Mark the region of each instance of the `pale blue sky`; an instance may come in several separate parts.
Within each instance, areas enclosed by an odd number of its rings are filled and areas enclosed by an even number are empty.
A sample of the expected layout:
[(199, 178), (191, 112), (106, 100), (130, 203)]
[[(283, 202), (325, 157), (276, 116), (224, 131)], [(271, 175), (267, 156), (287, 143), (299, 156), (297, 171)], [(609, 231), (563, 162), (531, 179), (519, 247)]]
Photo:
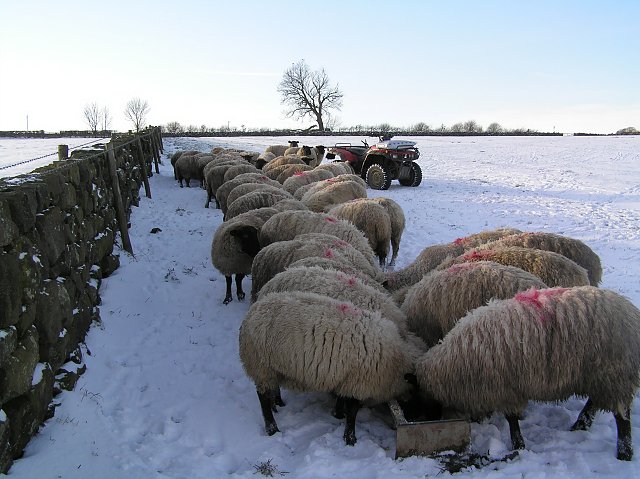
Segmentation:
[(0, 130), (25, 129), (28, 114), (30, 130), (87, 129), (82, 110), (89, 102), (108, 107), (113, 118), (112, 127), (123, 131), (131, 127), (122, 114), (127, 101), (137, 96), (149, 102), (149, 123), (157, 125), (176, 120), (185, 125), (297, 128), (312, 124), (286, 119), (276, 88), (285, 69), (302, 58), (313, 69), (323, 68), (344, 94), (343, 109), (335, 114), (341, 126), (388, 124), (407, 127), (422, 121), (435, 128), (473, 119), (484, 127), (495, 121), (508, 128), (528, 128), (545, 131), (610, 133), (630, 125), (640, 129), (640, 0), (580, 1), (385, 1), (171, 1), (0, 1)]

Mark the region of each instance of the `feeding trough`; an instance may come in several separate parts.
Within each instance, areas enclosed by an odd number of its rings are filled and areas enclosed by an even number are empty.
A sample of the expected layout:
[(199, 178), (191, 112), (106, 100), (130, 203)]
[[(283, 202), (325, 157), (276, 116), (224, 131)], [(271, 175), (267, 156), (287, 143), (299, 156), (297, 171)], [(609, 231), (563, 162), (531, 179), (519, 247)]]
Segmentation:
[(389, 407), (393, 420), (396, 432), (396, 458), (407, 457), (415, 455), (427, 456), (440, 452), (450, 450), (461, 452), (468, 446), (470, 439), (470, 423), (464, 419), (452, 417), (456, 414), (451, 414), (446, 411), (439, 411), (437, 419), (418, 417), (414, 417), (410, 411), (405, 411), (397, 400), (389, 401)]

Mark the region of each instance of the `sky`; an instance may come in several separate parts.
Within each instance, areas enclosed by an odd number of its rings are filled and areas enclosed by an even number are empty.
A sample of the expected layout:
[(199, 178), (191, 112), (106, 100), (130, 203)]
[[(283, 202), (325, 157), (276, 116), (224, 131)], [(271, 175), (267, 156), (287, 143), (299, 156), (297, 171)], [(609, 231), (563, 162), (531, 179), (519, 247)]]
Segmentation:
[(422, 121), (432, 128), (473, 120), (485, 128), (494, 121), (506, 128), (522, 128), (540, 131), (610, 133), (629, 126), (640, 129), (640, 1), (634, 0), (593, 1), (561, 0), (518, 1), (500, 0), (443, 2), (439, 1), (263, 1), (115, 1), (108, 2), (0, 0), (0, 130), (71, 130), (88, 128), (82, 110), (92, 102), (110, 111), (113, 129), (124, 131), (133, 127), (123, 114), (127, 102), (135, 97), (149, 102), (148, 124), (161, 125), (174, 121), (187, 125), (240, 128), (307, 128), (313, 121), (288, 119), (277, 88), (287, 67), (303, 59), (313, 71), (323, 69), (344, 94), (342, 110), (332, 112), (335, 127), (387, 125), (406, 128)]

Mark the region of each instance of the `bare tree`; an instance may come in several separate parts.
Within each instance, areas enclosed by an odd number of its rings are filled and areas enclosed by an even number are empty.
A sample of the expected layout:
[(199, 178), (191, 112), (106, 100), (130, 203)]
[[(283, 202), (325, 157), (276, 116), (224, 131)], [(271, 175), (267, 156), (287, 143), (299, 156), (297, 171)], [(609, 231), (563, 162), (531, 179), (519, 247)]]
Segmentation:
[(324, 116), (331, 109), (341, 110), (343, 93), (339, 90), (338, 85), (332, 86), (324, 69), (317, 71), (312, 71), (303, 59), (286, 70), (278, 87), (278, 91), (282, 96), (282, 103), (288, 106), (286, 116), (300, 119), (309, 117), (315, 120), (320, 131), (325, 131)]
[(173, 121), (166, 124), (166, 131), (169, 133), (182, 133), (184, 132), (184, 128), (180, 123), (176, 121)]
[(463, 131), (473, 133), (481, 133), (483, 129), (482, 130), (482, 126), (478, 124), (475, 120), (469, 120), (464, 123), (463, 127)]
[(112, 120), (108, 107), (104, 106), (106, 107), (103, 107), (100, 113), (101, 126), (101, 130), (104, 132), (108, 131)]
[(95, 103), (85, 105), (84, 110), (84, 116), (89, 128), (94, 135), (96, 135), (100, 117), (100, 111), (97, 104)]
[(498, 134), (503, 132), (503, 128), (502, 127), (499, 123), (495, 122), (493, 122), (487, 127), (486, 131), (491, 134)]
[(146, 100), (142, 100), (139, 98), (134, 98), (127, 103), (124, 113), (126, 118), (133, 123), (136, 132), (139, 132), (146, 124), (146, 117), (150, 109)]

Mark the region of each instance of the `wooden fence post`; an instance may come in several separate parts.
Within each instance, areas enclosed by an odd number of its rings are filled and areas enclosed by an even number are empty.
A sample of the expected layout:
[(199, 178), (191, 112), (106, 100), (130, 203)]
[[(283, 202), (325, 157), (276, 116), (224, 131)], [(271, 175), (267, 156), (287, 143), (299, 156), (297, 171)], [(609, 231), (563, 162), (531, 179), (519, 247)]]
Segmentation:
[(69, 151), (68, 145), (58, 145), (58, 160), (65, 160), (69, 158)]
[(150, 141), (150, 148), (153, 155), (155, 168), (155, 172), (159, 175), (159, 168), (158, 164), (159, 160), (159, 155), (156, 144), (154, 140), (154, 135), (149, 133), (148, 137)]
[(162, 153), (164, 152), (162, 138), (162, 134), (161, 129), (160, 127), (156, 127), (155, 129), (159, 146), (160, 148), (160, 152)]
[(148, 178), (146, 160), (144, 154), (140, 137), (137, 137), (137, 143), (139, 162), (142, 169), (142, 175), (145, 189), (145, 193), (147, 198), (151, 198), (151, 192), (149, 183)]
[(107, 154), (109, 169), (112, 182), (112, 186), (117, 217), (123, 245), (124, 249), (133, 255), (133, 251), (128, 232), (128, 227), (125, 210), (122, 200), (117, 172), (115, 152), (111, 143), (108, 143), (105, 147)]

